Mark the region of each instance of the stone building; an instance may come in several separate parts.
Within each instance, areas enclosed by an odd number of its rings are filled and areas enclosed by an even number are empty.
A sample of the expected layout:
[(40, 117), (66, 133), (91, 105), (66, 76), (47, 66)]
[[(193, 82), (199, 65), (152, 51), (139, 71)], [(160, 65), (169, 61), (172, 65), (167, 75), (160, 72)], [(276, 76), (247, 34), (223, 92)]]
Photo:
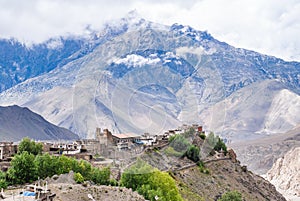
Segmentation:
[(12, 156), (17, 153), (18, 149), (18, 145), (14, 144), (12, 143), (14, 142), (0, 142), (0, 160), (4, 160), (7, 159), (7, 158)]

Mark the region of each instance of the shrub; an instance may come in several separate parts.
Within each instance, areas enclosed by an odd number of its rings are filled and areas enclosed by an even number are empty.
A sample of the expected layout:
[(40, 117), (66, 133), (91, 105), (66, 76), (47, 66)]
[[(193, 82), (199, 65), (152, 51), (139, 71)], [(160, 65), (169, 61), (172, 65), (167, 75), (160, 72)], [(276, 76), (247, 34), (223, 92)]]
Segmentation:
[(6, 173), (1, 171), (0, 172), (0, 188), (3, 189), (1, 188), (6, 189), (8, 185), (8, 182), (6, 180)]
[(204, 133), (200, 133), (199, 136), (201, 139), (205, 140), (206, 139), (206, 135)]
[(214, 147), (215, 152), (216, 151), (220, 151), (223, 150), (225, 155), (227, 154), (227, 148), (225, 144), (221, 138), (217, 136), (216, 139), (217, 137), (217, 142), (215, 146)]
[(91, 177), (90, 175), (92, 181), (97, 184), (104, 185), (108, 185), (110, 182), (110, 169), (111, 168), (107, 167), (102, 169), (96, 168), (92, 168), (91, 175)]
[(165, 154), (169, 155), (170, 156), (182, 157), (180, 156), (184, 155), (180, 152), (175, 151), (173, 147), (170, 146), (165, 149)]
[(203, 162), (204, 161), (200, 161), (196, 164), (198, 164), (199, 170), (200, 172), (206, 174), (210, 174), (210, 172), (208, 168), (206, 168)]
[(31, 141), (28, 137), (24, 137), (26, 138), (23, 138), (18, 147), (18, 153), (23, 153), (21, 152), (27, 151), (27, 152), (32, 154), (35, 155), (41, 154), (43, 149), (43, 145), (41, 143), (37, 143), (32, 140)]
[(84, 177), (79, 173), (75, 173), (74, 175), (74, 179), (76, 183), (80, 184), (84, 182)]
[(190, 145), (190, 144), (185, 137), (179, 134), (177, 135), (175, 135), (174, 139), (171, 141), (170, 146), (174, 148), (175, 151), (180, 152), (184, 154), (187, 149)]
[(225, 195), (224, 193), (220, 199), (217, 200), (219, 201), (242, 201), (242, 196), (240, 192), (236, 191), (228, 191), (230, 192), (226, 192)]
[(154, 168), (142, 160), (138, 159), (136, 163), (129, 168), (125, 170), (126, 171), (122, 174), (121, 181), (121, 185), (128, 187), (126, 188), (131, 188), (136, 191), (140, 194), (144, 196), (148, 200), (155, 201), (157, 196), (161, 201), (183, 201), (176, 186), (176, 184), (172, 177), (168, 173), (159, 171), (159, 170)]
[(185, 154), (187, 157), (189, 159), (195, 162), (198, 162), (200, 160), (199, 153), (199, 148), (193, 145), (190, 145), (187, 150)]

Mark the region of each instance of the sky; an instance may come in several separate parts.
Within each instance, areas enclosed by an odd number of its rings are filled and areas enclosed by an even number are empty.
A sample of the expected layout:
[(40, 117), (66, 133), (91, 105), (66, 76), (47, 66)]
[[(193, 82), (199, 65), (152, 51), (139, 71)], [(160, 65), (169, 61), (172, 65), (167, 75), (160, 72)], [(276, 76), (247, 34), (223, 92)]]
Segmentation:
[(196, 29), (203, 31), (208, 31), (214, 38), (228, 43), (233, 46), (257, 51), (261, 53), (271, 55), (291, 61), (291, 60), (300, 61), (300, 0), (177, 0), (167, 0), (163, 1), (155, 0), (0, 0), (0, 38), (15, 38), (28, 44), (43, 42), (49, 38), (62, 35), (79, 34), (84, 34), (87, 26), (100, 31), (104, 23), (124, 17), (129, 12), (134, 10), (144, 19), (167, 25), (178, 23), (185, 25), (189, 25)]

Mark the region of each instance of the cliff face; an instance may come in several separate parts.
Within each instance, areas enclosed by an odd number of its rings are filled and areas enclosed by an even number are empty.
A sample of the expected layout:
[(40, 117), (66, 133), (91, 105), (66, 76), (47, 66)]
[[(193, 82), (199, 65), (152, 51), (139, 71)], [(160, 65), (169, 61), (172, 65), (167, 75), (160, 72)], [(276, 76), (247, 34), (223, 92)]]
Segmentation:
[(300, 147), (297, 147), (292, 149), (283, 156), (276, 161), (273, 166), (268, 172), (267, 174), (267, 178), (270, 182), (276, 186), (278, 191), (283, 193), (288, 199), (293, 200), (300, 200)]

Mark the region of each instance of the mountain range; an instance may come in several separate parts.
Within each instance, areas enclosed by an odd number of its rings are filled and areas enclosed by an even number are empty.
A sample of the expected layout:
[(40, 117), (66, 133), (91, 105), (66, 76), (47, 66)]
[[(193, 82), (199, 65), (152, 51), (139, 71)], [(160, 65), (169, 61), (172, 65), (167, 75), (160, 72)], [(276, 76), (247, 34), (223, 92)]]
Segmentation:
[(25, 136), (35, 140), (73, 140), (78, 139), (78, 136), (70, 131), (64, 128), (58, 127), (50, 123), (38, 114), (34, 113), (27, 108), (23, 108), (15, 105), (14, 106), (4, 107), (0, 107), (0, 141), (19, 141)]
[[(0, 76), (1, 84), (0, 105), (10, 105), (15, 104), (27, 107), (40, 114), (52, 123), (71, 130), (82, 138), (93, 138), (96, 127), (108, 128), (116, 133), (134, 132), (140, 134), (147, 132), (154, 134), (176, 127), (184, 123), (200, 123), (208, 131), (212, 130), (230, 142), (255, 139), (276, 133), (285, 133), (300, 123), (299, 115), (300, 109), (300, 62), (288, 62), (252, 51), (233, 47), (224, 42), (220, 42), (208, 33), (196, 30), (191, 27), (175, 24), (168, 26), (155, 23), (130, 15), (118, 21), (106, 25), (101, 32), (92, 32), (89, 36), (52, 39), (44, 43), (28, 48), (13, 40), (0, 43), (1, 54), (10, 59), (1, 61), (2, 74)], [(31, 60), (27, 55), (33, 55)]]

